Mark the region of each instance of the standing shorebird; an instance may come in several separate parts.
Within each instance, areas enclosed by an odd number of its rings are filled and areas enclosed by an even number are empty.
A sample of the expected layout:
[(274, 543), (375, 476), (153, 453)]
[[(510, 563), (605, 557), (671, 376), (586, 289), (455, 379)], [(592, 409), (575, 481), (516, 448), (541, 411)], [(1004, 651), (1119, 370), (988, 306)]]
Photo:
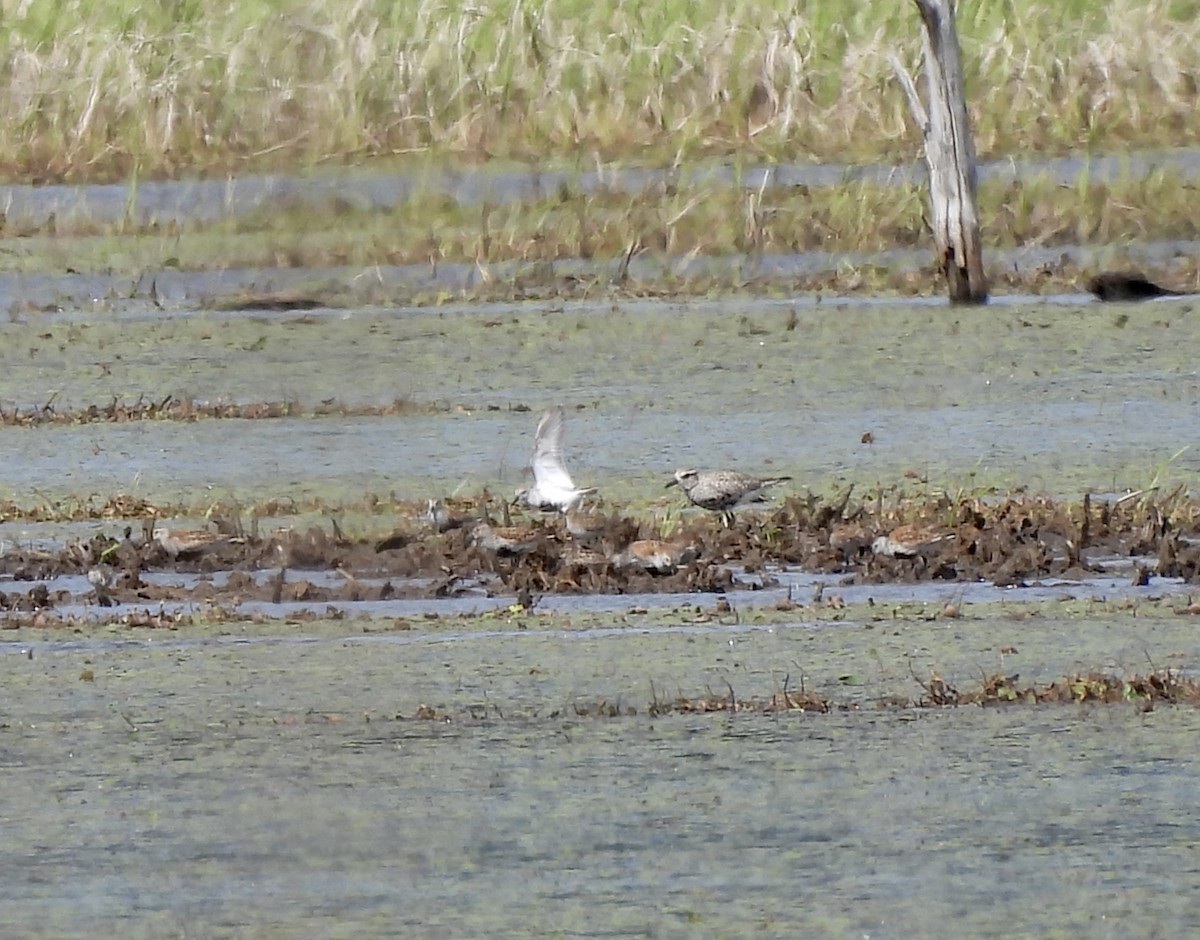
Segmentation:
[(428, 499), (426, 517), (433, 526), (436, 532), (442, 533), (463, 527), (468, 524), (471, 520), (463, 516), (452, 514), (443, 500), (439, 499)]
[(592, 545), (599, 541), (610, 527), (611, 520), (598, 510), (585, 510), (574, 507), (565, 511), (563, 515), (563, 521), (566, 529), (572, 540), (582, 545)]
[(907, 524), (895, 528), (883, 535), (879, 535), (871, 544), (872, 552), (876, 555), (898, 558), (926, 557), (938, 553), (942, 545), (954, 539), (954, 533), (941, 526), (923, 526), (915, 524)]
[(490, 522), (483, 521), (474, 527), (471, 536), (472, 542), (485, 551), (504, 557), (522, 556), (531, 553), (545, 541), (546, 535), (544, 531), (538, 528), (529, 526), (507, 526), (493, 527)]
[(615, 568), (640, 568), (653, 574), (673, 574), (680, 566), (689, 564), (699, 558), (699, 550), (694, 545), (673, 540), (642, 539), (631, 542), (622, 551), (611, 556), (610, 560)]
[(171, 529), (164, 525), (154, 525), (151, 536), (173, 561), (182, 556), (199, 555), (242, 540), (214, 533), (208, 530), (198, 529), (187, 530)]
[(524, 502), (527, 506), (537, 509), (551, 509), (563, 512), (577, 507), (583, 498), (596, 492), (596, 487), (577, 488), (565, 466), (564, 457), (565, 416), (561, 406), (544, 413), (539, 421), (536, 432), (535, 445), (530, 465), (535, 481), (533, 487), (523, 487), (517, 490), (514, 502)]
[(766, 500), (764, 490), (768, 487), (792, 479), (788, 476), (760, 478), (729, 470), (710, 470), (678, 469), (666, 487), (681, 486), (691, 504), (713, 511), (720, 512), (726, 527), (733, 524), (733, 508), (749, 502), (762, 502)]

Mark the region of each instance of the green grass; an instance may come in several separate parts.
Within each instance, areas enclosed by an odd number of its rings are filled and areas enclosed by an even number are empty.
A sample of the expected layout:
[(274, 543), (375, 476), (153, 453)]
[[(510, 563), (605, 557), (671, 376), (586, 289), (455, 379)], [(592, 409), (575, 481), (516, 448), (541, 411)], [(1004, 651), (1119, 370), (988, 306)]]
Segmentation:
[[(616, 261), (633, 245), (652, 256), (736, 256), (816, 250), (873, 252), (889, 248), (921, 248), (928, 245), (923, 187), (852, 183), (839, 188), (774, 187), (759, 191), (685, 184), (635, 193), (605, 192), (586, 195), (566, 187), (553, 197), (497, 206), (461, 204), (426, 190), (388, 210), (368, 211), (332, 201), (329, 205), (278, 205), (258, 213), (167, 228), (125, 220), (102, 225), (86, 218), (55, 220), (53, 227), (10, 228), (0, 249), (0, 272), (61, 271), (131, 273), (163, 267), (197, 270), (237, 267), (322, 267), (335, 265), (424, 264), (457, 261), (533, 263), (570, 258)], [(1045, 179), (981, 184), (980, 203), (985, 248), (1065, 244), (1123, 245), (1135, 239), (1200, 239), (1199, 183), (1157, 172), (1145, 178), (1065, 186)]]
[[(148, 177), (301, 167), (421, 154), (464, 160), (672, 162), (716, 155), (747, 160), (894, 160), (915, 156), (917, 143), (887, 59), (895, 51), (913, 68), (919, 56), (917, 17), (910, 3), (850, 5), (831, 0), (798, 5), (786, 0), (552, 0), (479, 4), (456, 0), (202, 3), (196, 0), (133, 5), (113, 0), (3, 1), (0, 57), (6, 132), (0, 143), (0, 172), (11, 178), (46, 180)], [(1054, 4), (1029, 0), (984, 0), (961, 7), (959, 27), (980, 155), (1196, 144), (1200, 139), (1195, 103), (1200, 71), (1200, 3), (1195, 0), (1075, 0)]]

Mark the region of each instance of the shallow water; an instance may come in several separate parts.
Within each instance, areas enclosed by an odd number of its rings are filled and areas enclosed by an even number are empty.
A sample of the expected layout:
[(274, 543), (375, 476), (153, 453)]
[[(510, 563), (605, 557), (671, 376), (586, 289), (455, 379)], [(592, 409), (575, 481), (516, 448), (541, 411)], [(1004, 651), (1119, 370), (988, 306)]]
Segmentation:
[[(411, 198), (417, 192), (443, 194), (462, 204), (497, 203), (556, 197), (564, 188), (586, 194), (608, 191), (635, 192), (668, 184), (710, 185), (758, 190), (765, 185), (827, 187), (862, 181), (886, 185), (907, 183), (924, 178), (924, 165), (774, 165), (767, 167), (733, 167), (716, 162), (678, 169), (603, 167), (595, 170), (497, 169), (473, 167), (462, 169), (435, 167), (398, 173), (362, 172), (316, 174), (308, 177), (268, 175), (223, 180), (139, 181), (133, 184), (75, 185), (0, 185), (0, 203), (10, 224), (41, 226), (53, 215), (67, 222), (76, 216), (106, 223), (132, 217), (142, 224), (156, 221), (165, 224), (272, 210), (277, 205), (348, 206), (364, 209), (384, 209)], [(1113, 155), (1071, 155), (1058, 158), (984, 161), (977, 168), (981, 179), (1030, 179), (1040, 177), (1069, 184), (1084, 176), (1095, 182), (1144, 177), (1159, 171), (1189, 179), (1200, 175), (1200, 150), (1181, 149)]]
[(402, 399), (437, 412), (358, 418), (168, 421), (0, 429), (5, 487), (14, 499), (121, 491), (173, 501), (198, 492), (244, 500), (272, 496), (356, 498), (368, 491), (419, 499), (493, 485), (506, 493), (522, 481), (538, 411), (557, 402), (568, 406), (568, 460), (576, 477), (614, 498), (680, 503), (662, 487), (675, 467), (723, 465), (794, 475), (796, 491), (928, 479), (935, 488), (1024, 487), (1061, 496), (1116, 492), (1193, 477), (1200, 468), (1194, 422), (1200, 379), (1191, 351), (1200, 345), (1200, 324), (1188, 299), (1133, 306), (1023, 306), (952, 312), (907, 304), (796, 310), (796, 329), (787, 330), (788, 306), (751, 300), (704, 304), (660, 303), (606, 309), (486, 306), (474, 312), (360, 311), (336, 317), (208, 317), (131, 325), (102, 318), (69, 324), (0, 324), (0, 405), (23, 408), (104, 405), (113, 399), (294, 400), (310, 410), (325, 399), (380, 405)]
[[(0, 725), (0, 759), (6, 774), (0, 908), (13, 936), (250, 936), (911, 936), (953, 929), (968, 936), (1175, 934), (1197, 926), (1195, 710), (1125, 707), (857, 711), (827, 715), (645, 716), (651, 699), (726, 691), (766, 697), (787, 683), (867, 706), (886, 694), (912, 698), (932, 669), (965, 687), (996, 670), (1044, 683), (1076, 669), (1200, 668), (1192, 618), (1116, 617), (1107, 601), (1187, 594), (1175, 581), (1133, 589), (1126, 569), (1111, 578), (1006, 591), (985, 585), (827, 587), (857, 605), (1009, 604), (1030, 616), (783, 623), (770, 610), (789, 584), (809, 597), (818, 579), (788, 574), (776, 590), (733, 596), (739, 623), (687, 623), (701, 597), (546, 598), (568, 625), (506, 615), (506, 598), (347, 607), (377, 620), (211, 624), (181, 631), (81, 626), (70, 633), (23, 630), (0, 635), (7, 707)], [(906, 482), (915, 490), (1025, 486), (1065, 497), (1195, 479), (1198, 323), (1189, 299), (1131, 307), (1026, 302), (969, 312), (918, 304), (737, 301), (682, 303), (499, 305), (449, 310), (362, 310), (266, 317), (196, 313), (197, 281), (165, 277), (158, 287), (176, 317), (149, 308), (148, 285), (118, 279), (4, 281), (0, 297), (96, 296), (95, 312), (31, 313), (0, 325), (0, 405), (80, 407), (122, 397), (381, 403), (404, 397), (437, 411), (384, 417), (0, 427), (3, 495), (24, 503), (122, 491), (178, 502), (318, 497), (334, 502), (393, 491), (407, 499), (517, 485), (540, 408), (566, 403), (571, 469), (617, 506), (633, 500), (676, 514), (680, 499), (661, 488), (674, 466), (721, 464), (794, 475), (794, 492)], [(80, 529), (6, 522), (3, 546), (54, 543)], [(204, 283), (202, 291), (283, 286), (293, 276), (234, 271)], [(603, 701), (638, 710), (617, 719), (579, 718), (575, 709)], [(473, 620), (419, 618), (429, 608), (490, 612)], [(412, 720), (422, 703), (450, 713), (452, 722)], [(411, 630), (387, 632), (381, 617), (412, 617)], [(120, 535), (123, 519), (81, 527)], [(648, 626), (631, 609), (661, 604)]]
[[(817, 596), (839, 599), (840, 604), (876, 607), (880, 619), (920, 609), (935, 617), (947, 605), (1030, 604), (1073, 601), (1104, 603), (1119, 601), (1179, 599), (1179, 607), (1189, 602), (1195, 587), (1179, 578), (1154, 577), (1147, 585), (1134, 584), (1132, 560), (1115, 558), (1106, 564), (1106, 572), (1080, 581), (1046, 578), (1015, 587), (999, 587), (987, 582), (938, 582), (842, 585), (842, 576), (768, 570), (774, 585), (762, 587), (760, 577), (734, 573), (740, 587), (724, 596), (734, 610), (722, 622), (760, 630), (771, 623), (773, 610), (783, 603), (808, 604)], [(376, 600), (267, 601), (222, 595), (215, 601), (245, 616), (310, 619), (314, 610), (325, 616), (336, 610), (349, 617), (420, 619), (432, 611), (440, 616), (508, 614), (514, 600), (494, 575), (458, 581), (454, 597), (419, 597)], [(538, 613), (585, 614), (620, 614), (632, 611), (653, 611), (659, 615), (652, 624), (633, 619), (644, 629), (693, 632), (694, 624), (659, 623), (663, 611), (695, 613), (714, 598), (693, 593), (549, 594), (537, 599)], [(54, 611), (60, 618), (73, 618), (84, 623), (149, 609), (171, 615), (205, 613), (210, 602), (192, 599), (97, 606), (92, 586), (82, 574), (40, 580), (52, 594), (69, 591), (70, 597), (56, 601)], [(143, 573), (143, 582), (192, 591), (201, 580), (219, 587), (228, 580), (229, 572), (219, 571), (203, 575), (164, 571)], [(284, 580), (337, 589), (347, 578), (341, 571), (292, 570), (284, 571)], [(372, 578), (359, 572), (354, 581), (367, 590), (386, 581), (399, 591), (428, 583), (421, 579)], [(261, 585), (280, 576), (278, 570), (261, 570), (247, 575)], [(0, 579), (0, 589), (24, 591), (28, 584)], [(1140, 559), (1152, 570), (1154, 559)]]
[[(155, 251), (123, 273), (0, 273), (0, 309), (9, 309), (11, 317), (33, 317), (44, 322), (74, 322), (93, 314), (133, 321), (193, 316), (198, 308), (223, 305), (246, 295), (292, 291), (304, 296), (333, 297), (343, 304), (347, 296), (386, 306), (398, 296), (424, 299), (427, 304), (438, 298), (468, 295), (482, 286), (476, 263), (441, 263), (435, 268), (424, 264), (313, 268), (238, 268), (192, 271), (161, 269), (162, 259)], [(652, 284), (689, 278), (741, 285), (771, 294), (795, 278), (818, 276), (850, 268), (875, 267), (898, 271), (916, 271), (929, 266), (932, 258), (928, 250), (899, 249), (877, 252), (811, 252), (755, 256), (705, 256), (687, 259), (645, 257), (633, 260), (628, 271), (635, 283)], [(1131, 243), (1117, 248), (1101, 245), (1061, 245), (987, 249), (988, 264), (1028, 276), (1046, 266), (1068, 263), (1083, 270), (1142, 265), (1170, 265), (1174, 259), (1200, 252), (1200, 242), (1175, 240)], [(590, 261), (567, 258), (530, 266), (522, 262), (500, 262), (488, 266), (491, 276), (501, 281), (519, 281), (531, 275), (531, 282), (550, 288), (563, 278), (595, 278), (600, 286), (615, 280), (621, 259)], [(1037, 303), (1086, 303), (1092, 300), (1080, 284), (1076, 294), (1040, 296), (994, 294), (988, 306)], [(814, 305), (876, 306), (880, 298), (860, 296), (821, 298), (807, 295), (787, 303), (802, 307)], [(933, 306), (946, 306), (941, 293), (909, 302)]]
[[(1069, 670), (1076, 661), (1140, 670), (1148, 654), (1161, 665), (1197, 666), (1171, 653), (1184, 635), (1179, 621), (1043, 622), (906, 623), (894, 631), (853, 625), (681, 633), (487, 633), (447, 645), (435, 635), (313, 640), (287, 643), (180, 642), (158, 633), (139, 645), (105, 650), (36, 644), (31, 657), (3, 655), (10, 706), (0, 733), (6, 774), (6, 851), (0, 855), (0, 904), (10, 930), (25, 936), (355, 935), (628, 937), (854, 935), (908, 937), (945, 927), (984, 938), (1060, 931), (1106, 937), (1172, 934), (1198, 926), (1193, 748), (1200, 719), (1196, 710), (1062, 707), (647, 718), (650, 698), (718, 691), (770, 695), (789, 675), (847, 700), (918, 691), (908, 673), (933, 665), (963, 684), (999, 662), (998, 643), (1021, 647), (1004, 665), (1031, 680)], [(572, 707), (604, 700), (639, 712), (617, 719), (580, 718)], [(452, 722), (412, 720), (420, 703), (449, 712)], [(864, 673), (863, 685), (842, 686), (833, 678), (845, 670)]]
[[(682, 169), (617, 168), (550, 170), (431, 167), (403, 173), (353, 172), (305, 177), (263, 176), (224, 180), (156, 181), (88, 186), (0, 185), (0, 202), (7, 224), (19, 229), (44, 228), (52, 220), (86, 220), (101, 226), (127, 219), (166, 227), (244, 214), (272, 212), (281, 205), (305, 206), (314, 211), (338, 211), (348, 206), (379, 211), (411, 199), (416, 191), (439, 193), (464, 204), (502, 205), (511, 201), (557, 196), (563, 189), (584, 193), (611, 191), (635, 192), (674, 184), (760, 191), (764, 185), (826, 187), (852, 182), (907, 183), (924, 175), (921, 165), (791, 165), (739, 168), (713, 162)], [(170, 250), (153, 238), (123, 244), (115, 255), (108, 234), (73, 238), (68, 244), (53, 236), (22, 237), (8, 242), (6, 271), (0, 272), (0, 309), (44, 311), (64, 319), (97, 313), (135, 318), (188, 315), (197, 308), (242, 295), (286, 291), (367, 301), (373, 298), (457, 296), (480, 288), (480, 272), (475, 262), (318, 268), (235, 268), (199, 271), (176, 271)], [(930, 266), (931, 254), (927, 249), (872, 252), (830, 252), (678, 258), (638, 255), (627, 268), (635, 284), (713, 278), (722, 283), (771, 285), (843, 270), (876, 267), (908, 272)], [(1046, 179), (1073, 186), (1081, 178), (1096, 181), (1143, 178), (1159, 172), (1190, 179), (1200, 175), (1200, 150), (1183, 149), (1116, 155), (1077, 155), (1039, 160), (998, 160), (979, 165), (980, 179)], [(989, 265), (1029, 275), (1042, 268), (1070, 264), (1084, 270), (1135, 264), (1168, 265), (1177, 257), (1197, 254), (1196, 242), (1139, 242), (1119, 245), (1031, 245), (1015, 249), (987, 248)], [(525, 281), (550, 287), (564, 278), (596, 279), (600, 285), (615, 277), (623, 259), (600, 261), (567, 258), (534, 264), (505, 262), (489, 265), (489, 275), (503, 282)], [(105, 257), (101, 270), (73, 273), (94, 240)]]

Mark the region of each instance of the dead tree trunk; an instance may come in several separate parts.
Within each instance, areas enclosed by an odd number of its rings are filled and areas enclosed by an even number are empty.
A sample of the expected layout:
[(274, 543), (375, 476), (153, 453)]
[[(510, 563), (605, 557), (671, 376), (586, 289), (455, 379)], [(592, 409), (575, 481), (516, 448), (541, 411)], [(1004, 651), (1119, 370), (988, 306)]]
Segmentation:
[(913, 116), (922, 133), (929, 176), (932, 227), (938, 263), (946, 279), (951, 303), (986, 303), (987, 287), (983, 271), (976, 193), (975, 153), (970, 131), (952, 0), (914, 0), (921, 16), (928, 103), (927, 112), (911, 78), (896, 58), (891, 60), (906, 93)]

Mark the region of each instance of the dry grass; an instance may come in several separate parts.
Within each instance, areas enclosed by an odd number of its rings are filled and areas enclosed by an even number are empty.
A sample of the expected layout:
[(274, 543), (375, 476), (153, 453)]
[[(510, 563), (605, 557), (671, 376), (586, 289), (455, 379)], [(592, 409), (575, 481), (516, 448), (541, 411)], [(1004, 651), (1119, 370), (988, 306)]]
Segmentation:
[[(785, 0), (658, 2), (643, 0), (506, 0), (481, 6), (464, 0), (249, 2), (219, 8), (194, 0), (131, 7), (116, 0), (65, 0), (54, 5), (4, 0), (0, 53), (6, 133), (0, 144), (0, 166), (9, 177), (50, 180), (234, 171), (431, 152), (466, 159), (678, 161), (704, 155), (735, 155), (745, 159), (896, 159), (915, 155), (915, 141), (886, 56), (897, 49), (912, 66), (918, 47), (916, 17), (909, 4), (848, 6), (828, 0), (798, 7)], [(1200, 71), (1200, 5), (1194, 0), (1079, 0), (1061, 4), (992, 0), (960, 11), (960, 29), (980, 153), (1195, 144), (1200, 138), (1194, 107)]]

